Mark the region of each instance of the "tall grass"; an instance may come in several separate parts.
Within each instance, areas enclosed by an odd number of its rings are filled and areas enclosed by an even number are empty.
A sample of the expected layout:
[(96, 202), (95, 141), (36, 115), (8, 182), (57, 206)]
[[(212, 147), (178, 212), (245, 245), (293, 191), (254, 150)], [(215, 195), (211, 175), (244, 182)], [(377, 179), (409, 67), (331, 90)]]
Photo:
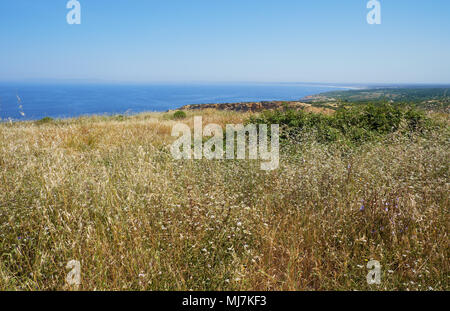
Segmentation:
[[(301, 144), (288, 144), (283, 147), (279, 170), (265, 173), (255, 161), (175, 161), (168, 150), (171, 142), (170, 132), (174, 122), (168, 114), (143, 114), (125, 118), (89, 117), (40, 123), (29, 122), (0, 125), (0, 290), (38, 290), (71, 289), (65, 282), (67, 261), (81, 261), (81, 290), (430, 290), (449, 290), (449, 199), (449, 144), (448, 117), (440, 117), (447, 125), (433, 131), (427, 135), (390, 133), (381, 140), (371, 141), (343, 151), (339, 143), (323, 144), (314, 139), (303, 139)], [(204, 111), (204, 123), (237, 123), (246, 121), (248, 114)], [(382, 285), (368, 285), (366, 263), (372, 259), (380, 261), (382, 266)], [(182, 121), (192, 126), (192, 112)]]

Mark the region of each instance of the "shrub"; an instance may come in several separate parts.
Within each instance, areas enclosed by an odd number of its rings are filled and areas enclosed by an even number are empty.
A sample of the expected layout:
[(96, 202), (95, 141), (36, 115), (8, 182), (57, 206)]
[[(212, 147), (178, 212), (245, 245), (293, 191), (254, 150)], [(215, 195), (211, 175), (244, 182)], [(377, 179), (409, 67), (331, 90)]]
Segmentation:
[(54, 121), (54, 119), (50, 117), (45, 117), (41, 119), (37, 121), (36, 120), (36, 124), (38, 124), (38, 125), (50, 123)]
[(183, 111), (177, 111), (173, 114), (173, 118), (176, 120), (182, 119), (186, 118), (186, 113)]
[(320, 142), (332, 142), (342, 140), (351, 143), (361, 143), (391, 133), (398, 131), (404, 122), (407, 126), (406, 131), (411, 132), (420, 132), (430, 124), (428, 119), (423, 112), (411, 108), (408, 110), (399, 107), (395, 107), (388, 104), (366, 104), (368, 105), (356, 106), (349, 108), (340, 108), (332, 116), (312, 113), (307, 113), (301, 110), (297, 111), (290, 110), (286, 111), (267, 111), (256, 117), (251, 117), (247, 123), (266, 124), (280, 124), (280, 138), (298, 141), (308, 133), (314, 133), (316, 139)]
[(423, 111), (413, 110), (415, 109), (411, 109), (406, 112), (405, 117), (407, 121), (409, 131), (421, 131), (425, 128), (429, 127), (431, 124), (431, 120), (428, 119), (425, 115)]
[(125, 116), (120, 114), (121, 115), (117, 115), (113, 118), (117, 121), (125, 121), (126, 119), (126, 117)]

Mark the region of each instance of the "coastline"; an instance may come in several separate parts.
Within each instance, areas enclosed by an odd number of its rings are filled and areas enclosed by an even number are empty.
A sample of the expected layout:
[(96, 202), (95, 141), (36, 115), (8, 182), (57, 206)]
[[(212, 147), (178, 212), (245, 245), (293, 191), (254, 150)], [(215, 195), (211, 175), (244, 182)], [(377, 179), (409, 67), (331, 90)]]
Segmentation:
[[(329, 114), (334, 112), (338, 107), (340, 103), (353, 103), (376, 102), (399, 103), (407, 103), (430, 110), (439, 110), (448, 111), (449, 99), (448, 94), (449, 88), (436, 85), (434, 88), (430, 86), (426, 87), (410, 88), (405, 87), (399, 88), (384, 88), (380, 87), (355, 89), (320, 91), (313, 94), (304, 96), (299, 99), (287, 100), (236, 101), (222, 102), (197, 103), (168, 107), (170, 99), (160, 99), (160, 102), (165, 102), (167, 108), (163, 109), (155, 107), (151, 107), (138, 110), (134, 109), (110, 111), (97, 109), (97, 111), (88, 111), (80, 113), (70, 113), (69, 115), (48, 113), (37, 115), (33, 112), (29, 113), (30, 106), (26, 101), (23, 105), (21, 100), (17, 103), (18, 111), (17, 116), (0, 118), (0, 123), (36, 121), (46, 118), (64, 120), (82, 117), (97, 116), (113, 117), (116, 116), (129, 116), (148, 113), (170, 113), (179, 110), (192, 111), (208, 109), (223, 111), (250, 112), (260, 112), (266, 110), (282, 109), (303, 110), (307, 112), (324, 113)], [(106, 108), (108, 101), (106, 98), (105, 102), (100, 105)], [(23, 106), (29, 110), (27, 111), (21, 110)], [(20, 117), (21, 112), (24, 112), (25, 117)], [(148, 99), (147, 105), (152, 102), (152, 99)]]

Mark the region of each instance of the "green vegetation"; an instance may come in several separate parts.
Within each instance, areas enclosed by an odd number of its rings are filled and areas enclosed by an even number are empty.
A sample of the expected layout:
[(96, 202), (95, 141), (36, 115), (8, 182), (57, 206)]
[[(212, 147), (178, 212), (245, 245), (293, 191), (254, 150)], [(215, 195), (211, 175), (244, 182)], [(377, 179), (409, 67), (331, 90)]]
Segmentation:
[(117, 121), (125, 121), (127, 118), (128, 117), (120, 114), (118, 115), (112, 117), (112, 118)]
[(382, 88), (339, 91), (334, 91), (323, 93), (309, 97), (306, 101), (312, 103), (316, 106), (327, 106), (331, 103), (335, 103), (343, 105), (354, 104), (364, 104), (368, 102), (384, 103), (387, 102), (396, 105), (412, 105), (416, 107), (428, 110), (443, 111), (448, 111), (450, 103), (450, 87), (444, 88)]
[(54, 122), (54, 119), (50, 117), (45, 117), (35, 122), (36, 124), (40, 125)]
[[(60, 120), (40, 126), (33, 122), (0, 123), (0, 290), (76, 290), (66, 283), (68, 261), (76, 260), (81, 263), (81, 290), (449, 290), (449, 183), (450, 135), (448, 114), (418, 111), (390, 106), (370, 105), (340, 110), (331, 116), (288, 111), (257, 114), (207, 110), (191, 112), (183, 122), (192, 128), (194, 115), (202, 115), (204, 124), (237, 124), (249, 120), (282, 123), (285, 140), (280, 152), (280, 167), (274, 171), (261, 171), (259, 160), (174, 160), (170, 152), (172, 125), (171, 114), (137, 114), (117, 123), (117, 118), (106, 116)], [(367, 285), (367, 265), (371, 259), (381, 262), (381, 285)]]
[(348, 108), (340, 108), (333, 114), (329, 115), (310, 113), (305, 112), (301, 110), (297, 111), (290, 110), (284, 111), (267, 111), (258, 116), (254, 116), (249, 119), (248, 123), (265, 124), (280, 124), (281, 130), (280, 137), (292, 141), (301, 141), (306, 135), (310, 137), (313, 133), (319, 142), (342, 142), (356, 144), (360, 144), (399, 131), (403, 133), (412, 132), (422, 133), (431, 126), (431, 120), (426, 116), (424, 112), (413, 108), (407, 109), (387, 104), (376, 105), (375, 103), (362, 106), (356, 106)]
[(176, 120), (179, 120), (187, 118), (186, 117), (186, 113), (183, 111), (177, 111), (173, 114), (173, 118)]

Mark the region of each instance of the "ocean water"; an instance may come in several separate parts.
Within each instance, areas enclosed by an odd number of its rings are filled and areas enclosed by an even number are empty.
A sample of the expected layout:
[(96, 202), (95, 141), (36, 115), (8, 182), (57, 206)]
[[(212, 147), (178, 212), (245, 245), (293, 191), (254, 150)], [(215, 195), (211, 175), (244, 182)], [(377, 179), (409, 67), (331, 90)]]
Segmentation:
[(15, 120), (33, 120), (45, 117), (61, 118), (97, 114), (101, 115), (122, 114), (133, 114), (146, 111), (166, 111), (170, 109), (176, 109), (184, 105), (193, 104), (280, 100), (298, 100), (308, 95), (345, 88), (325, 85), (291, 84), (197, 84), (151, 84), (147, 85), (89, 84), (38, 84), (0, 83), (0, 117), (2, 121), (10, 119)]

